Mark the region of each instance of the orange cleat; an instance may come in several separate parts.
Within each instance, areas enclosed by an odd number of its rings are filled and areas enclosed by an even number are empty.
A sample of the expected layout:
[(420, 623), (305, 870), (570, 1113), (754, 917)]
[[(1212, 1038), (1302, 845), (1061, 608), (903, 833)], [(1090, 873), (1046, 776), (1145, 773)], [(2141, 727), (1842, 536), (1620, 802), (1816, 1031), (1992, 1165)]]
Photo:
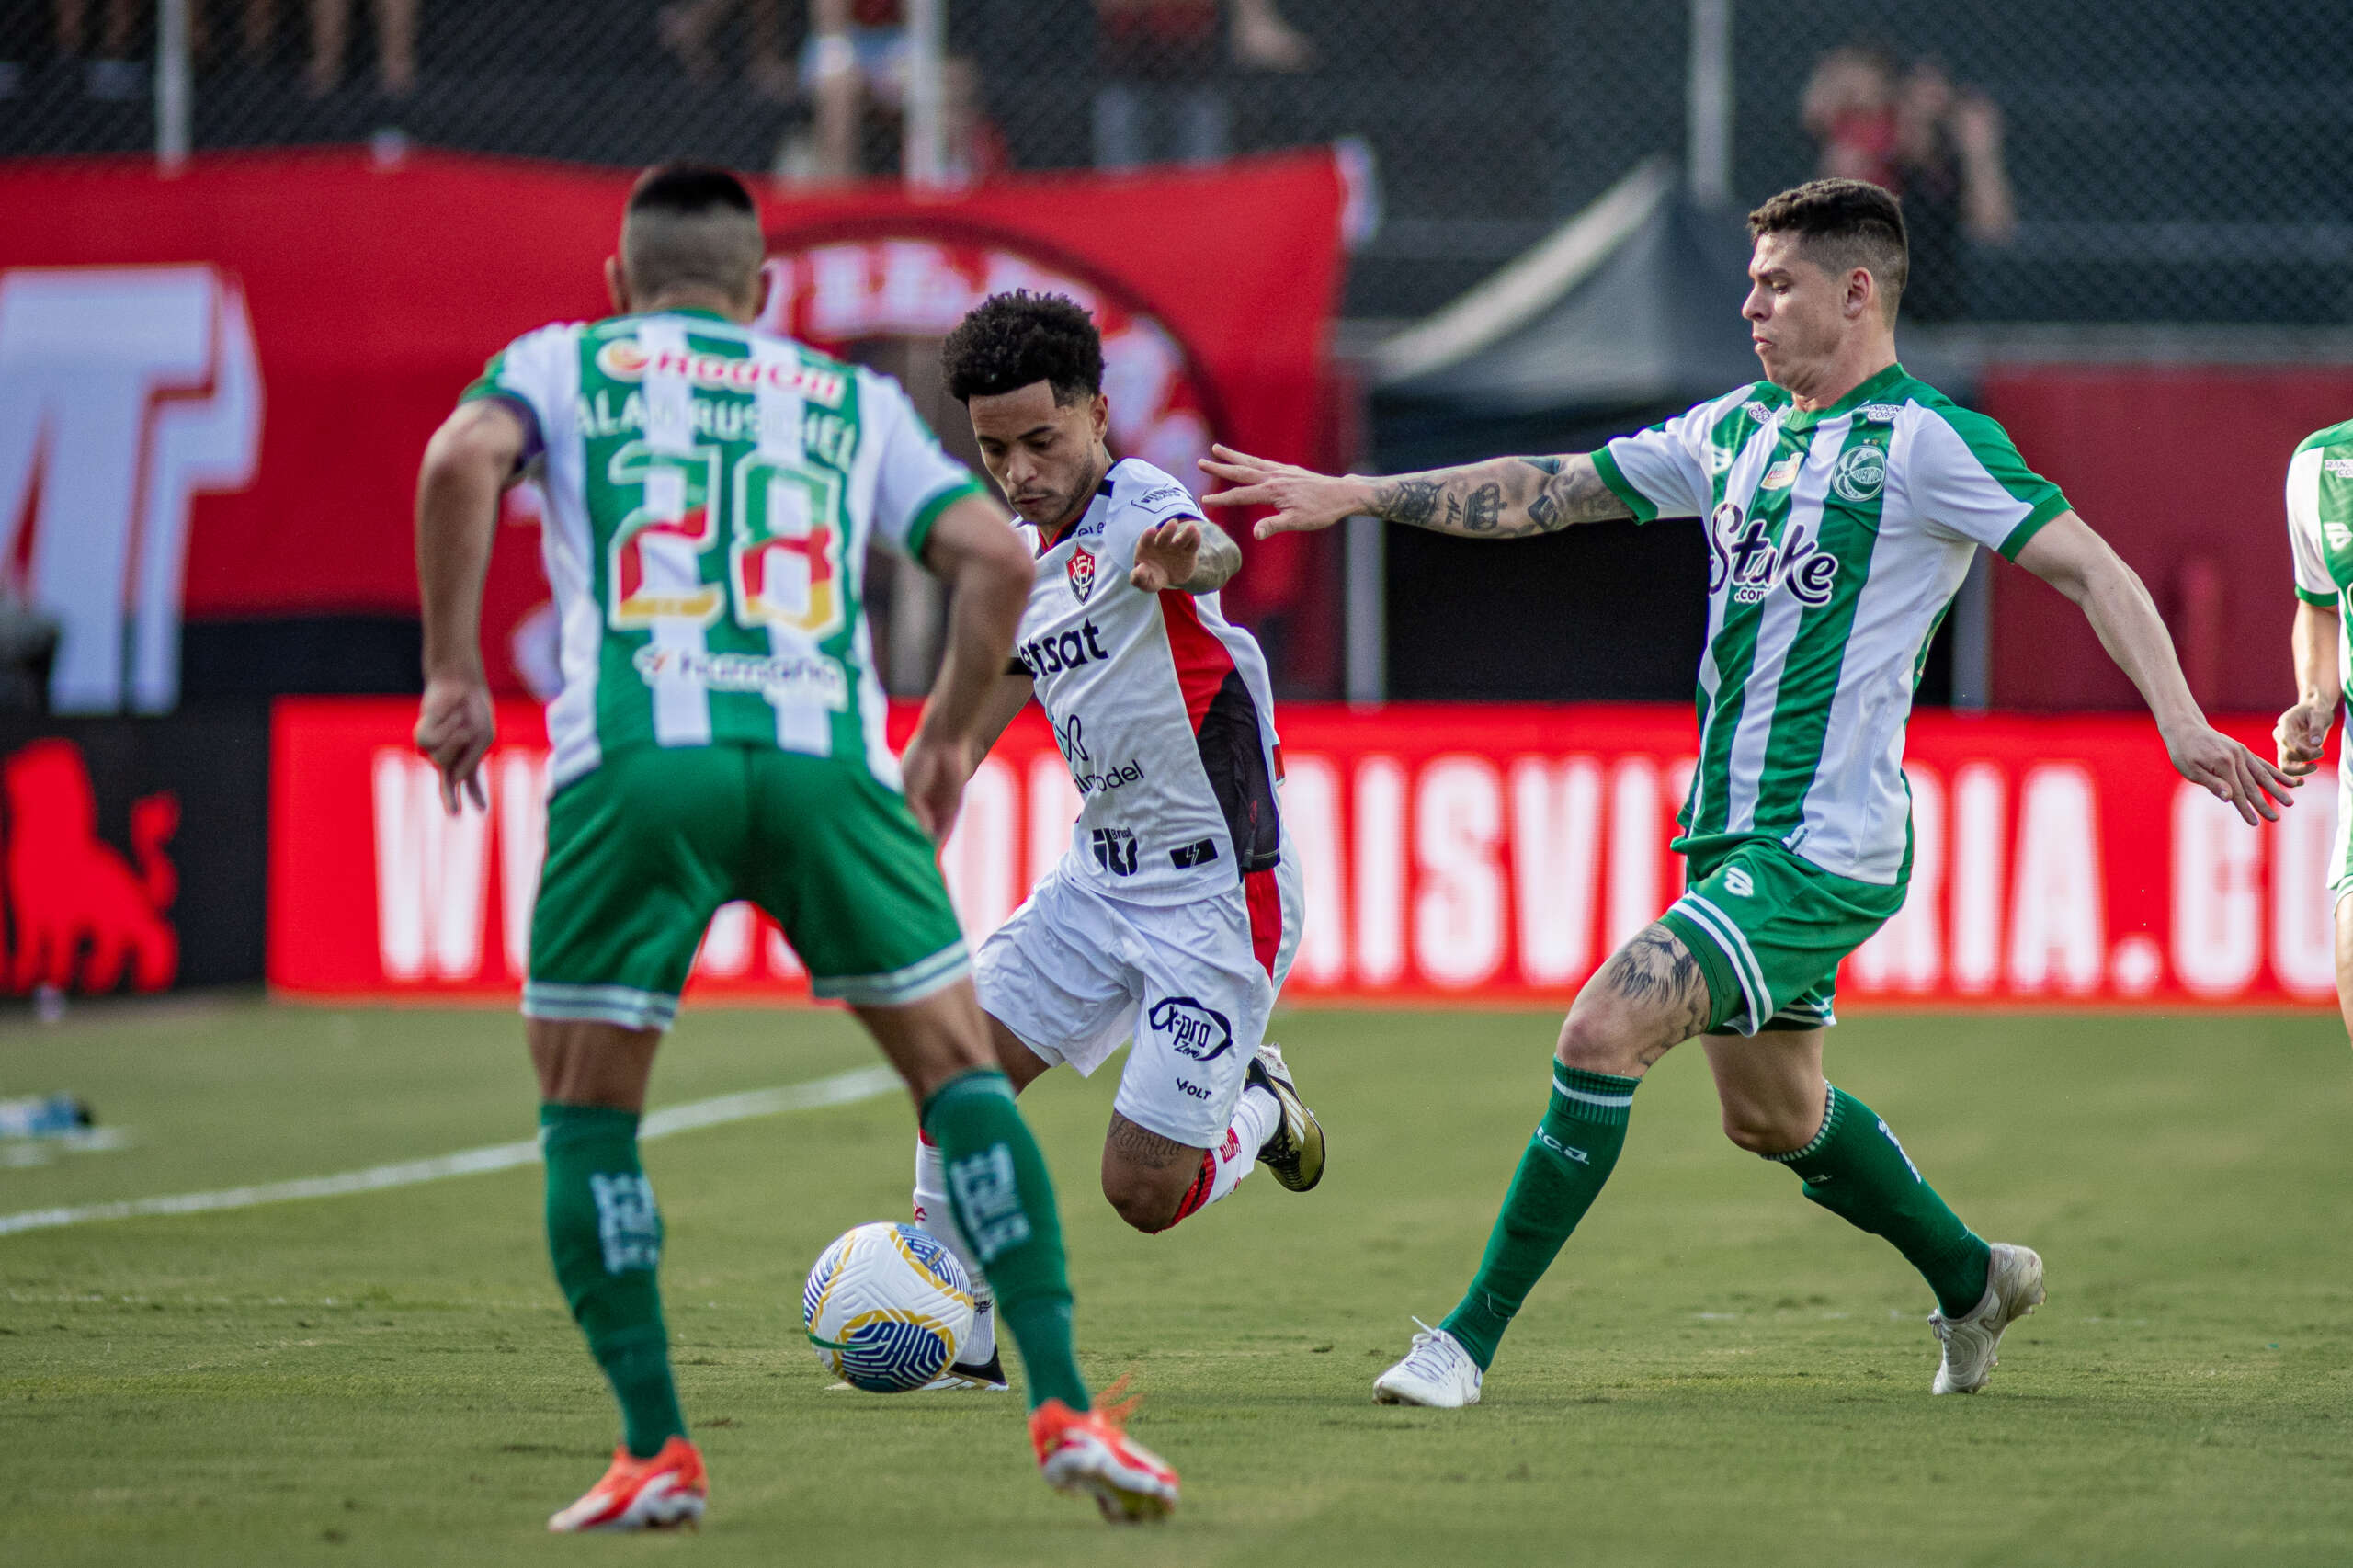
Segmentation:
[(1105, 1517), (1114, 1523), (1133, 1523), (1164, 1518), (1173, 1511), (1178, 1496), (1179, 1476), (1166, 1462), (1124, 1433), (1124, 1422), (1135, 1402), (1102, 1407), (1085, 1413), (1074, 1412), (1060, 1400), (1049, 1400), (1030, 1414), (1029, 1431), (1045, 1481), (1060, 1492), (1092, 1494)]
[(640, 1460), (630, 1455), (625, 1446), (617, 1448), (611, 1465), (597, 1483), (574, 1504), (550, 1517), (548, 1528), (553, 1532), (619, 1531), (697, 1526), (706, 1508), (708, 1491), (706, 1473), (698, 1449), (684, 1437), (672, 1437), (653, 1458)]

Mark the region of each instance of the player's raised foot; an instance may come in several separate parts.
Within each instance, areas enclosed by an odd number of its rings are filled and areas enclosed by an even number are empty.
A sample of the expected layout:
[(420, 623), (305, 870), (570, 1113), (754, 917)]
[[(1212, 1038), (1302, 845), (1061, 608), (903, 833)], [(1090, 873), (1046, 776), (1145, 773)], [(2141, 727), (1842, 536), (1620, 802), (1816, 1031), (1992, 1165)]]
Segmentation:
[(1114, 1523), (1135, 1523), (1164, 1518), (1173, 1511), (1178, 1497), (1179, 1480), (1173, 1468), (1124, 1432), (1124, 1419), (1131, 1404), (1102, 1406), (1086, 1413), (1074, 1412), (1060, 1399), (1050, 1399), (1030, 1414), (1029, 1432), (1045, 1480), (1059, 1492), (1093, 1496), (1105, 1518)]
[(1324, 1171), (1326, 1144), (1320, 1123), (1300, 1096), (1279, 1046), (1263, 1043), (1245, 1070), (1245, 1083), (1260, 1085), (1272, 1095), (1281, 1111), (1281, 1121), (1256, 1155), (1280, 1185), (1292, 1191), (1306, 1191), (1316, 1186)]
[(1997, 1348), (2004, 1332), (2012, 1323), (2032, 1312), (2045, 1299), (2042, 1259), (2028, 1247), (1992, 1243), (1986, 1291), (1977, 1306), (1961, 1318), (1947, 1318), (1940, 1311), (1930, 1313), (1929, 1323), (1944, 1351), (1932, 1387), (1932, 1394), (1973, 1393), (1985, 1386), (1998, 1362)]
[(1419, 1329), (1406, 1356), (1376, 1379), (1374, 1389), (1376, 1403), (1440, 1408), (1460, 1408), (1480, 1403), (1483, 1373), (1467, 1350), (1446, 1330), (1432, 1328), (1415, 1318)]
[(672, 1437), (654, 1457), (642, 1460), (631, 1457), (625, 1447), (617, 1448), (612, 1463), (601, 1480), (577, 1501), (550, 1517), (548, 1528), (553, 1532), (613, 1531), (697, 1527), (705, 1510), (708, 1490), (705, 1471), (698, 1449), (683, 1437)]
[(1002, 1365), (1001, 1353), (994, 1349), (984, 1364), (954, 1363), (941, 1376), (924, 1385), (920, 1392), (949, 1392), (964, 1391), (1006, 1392), (1010, 1388)]

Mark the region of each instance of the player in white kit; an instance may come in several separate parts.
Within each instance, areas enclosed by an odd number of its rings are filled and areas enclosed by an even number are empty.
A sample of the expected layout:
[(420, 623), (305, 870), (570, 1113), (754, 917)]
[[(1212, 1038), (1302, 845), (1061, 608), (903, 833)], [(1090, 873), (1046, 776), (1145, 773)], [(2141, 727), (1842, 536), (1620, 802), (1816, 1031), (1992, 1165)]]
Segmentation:
[[(973, 976), (997, 1054), (1017, 1092), (1057, 1062), (1089, 1074), (1132, 1036), (1102, 1155), (1102, 1190), (1123, 1219), (1144, 1233), (1159, 1233), (1231, 1192), (1257, 1162), (1291, 1191), (1313, 1187), (1324, 1168), (1324, 1135), (1264, 1029), (1298, 944), (1304, 894), (1278, 808), (1280, 761), (1265, 659), (1253, 637), (1221, 616), (1217, 591), (1241, 565), (1240, 551), (1176, 479), (1139, 460), (1111, 460), (1100, 339), (1088, 313), (1067, 299), (1017, 292), (992, 297), (965, 318), (942, 348), (949, 387), (969, 411), (983, 459), (1038, 557), (1035, 585), (972, 766), (1033, 695), (1046, 711), (1083, 803), (1069, 852), (977, 953)], [(938, 1150), (918, 1142), (915, 1215), (958, 1248)], [(953, 1373), (934, 1387), (1002, 1387), (988, 1313)]]

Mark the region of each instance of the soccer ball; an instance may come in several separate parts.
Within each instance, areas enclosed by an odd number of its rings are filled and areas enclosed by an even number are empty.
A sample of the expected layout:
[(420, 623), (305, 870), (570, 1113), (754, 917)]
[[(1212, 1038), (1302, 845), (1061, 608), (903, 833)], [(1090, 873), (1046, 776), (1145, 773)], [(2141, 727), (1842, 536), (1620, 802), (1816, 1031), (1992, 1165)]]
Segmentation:
[(973, 1326), (972, 1285), (957, 1257), (934, 1236), (914, 1226), (876, 1221), (853, 1227), (824, 1250), (808, 1277), (803, 1296), (804, 1330), (820, 1364), (854, 1387), (872, 1392), (905, 1392), (920, 1388), (947, 1371)]

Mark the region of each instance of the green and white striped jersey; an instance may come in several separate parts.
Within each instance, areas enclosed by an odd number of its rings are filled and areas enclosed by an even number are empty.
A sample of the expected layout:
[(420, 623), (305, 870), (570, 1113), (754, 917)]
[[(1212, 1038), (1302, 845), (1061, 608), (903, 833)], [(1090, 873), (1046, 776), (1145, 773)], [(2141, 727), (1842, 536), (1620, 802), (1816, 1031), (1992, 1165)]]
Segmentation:
[(1909, 869), (1909, 795), (1901, 769), (1905, 723), (1931, 638), (1982, 544), (2010, 558), (2069, 505), (2054, 485), (2027, 469), (1998, 424), (1954, 403), (1895, 365), (1869, 379), (1830, 408), (1797, 413), (1787, 391), (1756, 382), (1594, 453), (1599, 474), (1643, 522), (1664, 517), (1704, 517), (1710, 558), (1708, 637), (1698, 676), (1699, 752), (1677, 847), (1699, 851), (1740, 838), (1770, 837), (1822, 871), (1888, 886), (1906, 881)]
[[(2342, 617), (2353, 604), (2353, 419), (2318, 430), (2300, 443), (2291, 459), (2285, 488), (2296, 592), (2300, 598), (2313, 605), (2336, 608)], [(2353, 639), (2339, 635), (2340, 685), (2347, 701), (2353, 701)], [(2353, 770), (2353, 749), (2340, 758), (2340, 770)]]
[(744, 744), (859, 760), (892, 789), (900, 782), (889, 747), (863, 600), (867, 544), (872, 537), (917, 560), (930, 526), (949, 504), (981, 489), (970, 472), (943, 452), (894, 381), (701, 311), (683, 311), (548, 326), (514, 341), (461, 396), (502, 398), (526, 415), (547, 498), (541, 550), (559, 619), (562, 688), (548, 709), (551, 788), (590, 772), (611, 748)]

